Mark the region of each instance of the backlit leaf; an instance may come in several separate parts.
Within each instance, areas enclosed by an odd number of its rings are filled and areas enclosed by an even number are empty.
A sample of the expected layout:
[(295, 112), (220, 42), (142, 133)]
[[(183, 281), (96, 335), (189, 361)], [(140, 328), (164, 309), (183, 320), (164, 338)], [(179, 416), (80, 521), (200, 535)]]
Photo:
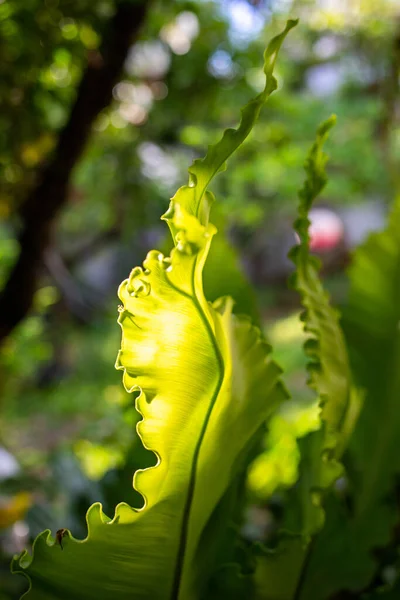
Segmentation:
[(191, 167), (189, 185), (177, 191), (164, 218), (171, 230), (175, 247), (167, 258), (153, 249), (141, 267), (136, 267), (118, 289), (121, 302), (119, 321), (122, 328), (122, 343), (116, 366), (123, 371), (125, 389), (136, 393), (136, 407), (142, 418), (137, 427), (144, 446), (156, 454), (157, 466), (136, 471), (133, 484), (145, 500), (141, 510), (120, 503), (112, 520), (105, 516), (99, 504), (92, 506), (87, 514), (88, 534), (86, 540), (75, 540), (66, 529), (53, 541), (48, 531), (37, 537), (31, 557), (26, 553), (14, 560), (13, 571), (25, 573), (31, 586), (26, 596), (33, 600), (91, 599), (194, 600), (205, 594), (213, 571), (224, 565), (221, 539), (229, 533), (234, 506), (222, 513), (225, 500), (230, 498), (244, 467), (248, 451), (262, 425), (287, 395), (279, 381), (280, 370), (269, 356), (269, 348), (250, 321), (232, 314), (233, 301), (228, 296), (209, 304), (203, 293), (203, 269), (215, 230), (208, 217), (211, 197), (205, 189), (228, 158), (248, 135), (256, 120), (262, 105), (277, 85), (272, 73), (278, 51), (287, 33), (296, 23), (290, 20), (284, 32), (271, 41), (265, 54), (266, 89), (243, 109), (241, 122), (237, 130), (228, 130), (219, 143), (210, 147), (206, 156)]

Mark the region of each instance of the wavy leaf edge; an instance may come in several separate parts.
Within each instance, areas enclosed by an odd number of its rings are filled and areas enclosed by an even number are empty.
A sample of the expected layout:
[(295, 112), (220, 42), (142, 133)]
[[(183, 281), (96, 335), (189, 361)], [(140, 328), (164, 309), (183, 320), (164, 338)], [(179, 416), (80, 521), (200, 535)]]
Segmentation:
[[(195, 218), (210, 240), (216, 231), (215, 227), (208, 223), (208, 212), (215, 197), (206, 189), (212, 178), (225, 167), (225, 162), (249, 134), (258, 116), (262, 106), (270, 94), (278, 87), (273, 71), (279, 49), (288, 32), (297, 24), (298, 20), (288, 20), (285, 30), (271, 41), (264, 54), (264, 72), (266, 76), (265, 90), (248, 103), (241, 111), (241, 119), (238, 127), (226, 130), (218, 144), (210, 145), (204, 159), (196, 159), (189, 169), (189, 184), (180, 188), (171, 200), (170, 207), (161, 218), (169, 224), (175, 247), (168, 258), (158, 251), (151, 251), (143, 263), (143, 269), (137, 266), (123, 285), (130, 281), (133, 272), (138, 273), (137, 269), (146, 274), (146, 263), (155, 257), (164, 263), (167, 271), (182, 242), (179, 235), (182, 231), (185, 237), (187, 231), (176, 226), (176, 213), (185, 218)], [(136, 481), (142, 473), (155, 469), (160, 465), (161, 459), (156, 449), (148, 446), (140, 431), (140, 425), (144, 420), (140, 405), (145, 399), (145, 392), (138, 386), (131, 386), (127, 391), (139, 393), (135, 399), (135, 408), (143, 418), (136, 427), (144, 447), (154, 453), (157, 459), (157, 464), (134, 472), (133, 487), (143, 496), (144, 504), (141, 508), (134, 508), (124, 502), (117, 504), (112, 520), (105, 514), (100, 502), (94, 503), (86, 512), (87, 536), (83, 539), (74, 538), (69, 530), (62, 530), (67, 544), (69, 540), (82, 544), (88, 541), (91, 535), (91, 528), (96, 518), (101, 524), (110, 525), (118, 523), (121, 511), (127, 510), (138, 513), (146, 509), (147, 501)], [(42, 540), (50, 547), (58, 544), (57, 536), (53, 537), (50, 530), (46, 529), (35, 538), (31, 553), (25, 550), (13, 558), (11, 566), (12, 573), (20, 573), (28, 580), (29, 586), (21, 598), (27, 597), (32, 588), (32, 580), (26, 570), (34, 560), (36, 547)], [(214, 169), (203, 188), (200, 187), (200, 195), (192, 213), (185, 204), (178, 201), (185, 190), (197, 191), (203, 170), (209, 168), (216, 156), (219, 156), (224, 145), (228, 146), (229, 150), (218, 164), (214, 165)], [(224, 299), (220, 299), (209, 305), (217, 312)], [(212, 317), (204, 311), (204, 316), (209, 326), (214, 325)], [(117, 359), (116, 368), (126, 373), (126, 369), (119, 364)], [(257, 327), (259, 341), (263, 343), (261, 331)], [(207, 201), (206, 206), (202, 207), (203, 196)], [(118, 322), (123, 317), (121, 313)], [(268, 344), (265, 350), (269, 352)], [(207, 253), (206, 249), (204, 261)]]

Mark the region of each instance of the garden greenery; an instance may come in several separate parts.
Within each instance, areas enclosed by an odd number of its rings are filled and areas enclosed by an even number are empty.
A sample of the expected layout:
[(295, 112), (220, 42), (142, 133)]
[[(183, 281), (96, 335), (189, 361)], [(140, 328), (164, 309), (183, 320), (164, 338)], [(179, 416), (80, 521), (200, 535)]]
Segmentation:
[[(36, 538), (31, 555), (25, 552), (13, 560), (12, 572), (25, 574), (30, 586), (24, 597), (34, 600), (194, 600), (218, 598), (273, 600), (324, 600), (343, 589), (362, 590), (374, 597), (395, 598), (396, 590), (386, 590), (381, 565), (372, 551), (389, 544), (396, 519), (395, 478), (400, 468), (396, 443), (400, 420), (395, 408), (400, 394), (399, 362), (399, 333), (400, 230), (397, 207), (385, 231), (372, 237), (357, 253), (350, 272), (350, 299), (342, 326), (318, 275), (319, 264), (309, 251), (308, 211), (326, 183), (324, 143), (335, 120), (333, 116), (321, 125), (306, 162), (306, 180), (300, 192), (296, 230), (299, 241), (290, 254), (296, 268), (291, 284), (301, 295), (311, 389), (315, 390), (320, 408), (320, 427), (298, 441), (301, 452), (298, 481), (288, 492), (282, 529), (274, 548), (247, 542), (241, 537), (247, 469), (260, 451), (267, 421), (288, 399), (279, 367), (271, 357), (271, 348), (249, 318), (232, 313), (234, 301), (228, 296), (208, 303), (203, 290), (203, 271), (216, 229), (209, 219), (214, 198), (207, 186), (252, 130), (262, 106), (277, 86), (273, 72), (279, 49), (296, 22), (289, 20), (283, 32), (271, 41), (264, 55), (265, 89), (243, 109), (239, 128), (226, 130), (221, 140), (189, 168), (189, 183), (178, 190), (162, 218), (167, 222), (175, 245), (169, 256), (150, 250), (142, 267), (135, 267), (119, 289), (122, 342), (116, 365), (122, 372), (124, 387), (135, 395), (136, 408), (142, 418), (136, 427), (144, 447), (155, 454), (158, 464), (135, 472), (133, 485), (143, 498), (143, 506), (137, 509), (123, 502), (116, 507), (114, 519), (107, 518), (98, 502), (87, 513), (88, 536), (83, 540), (75, 539), (68, 530), (61, 530), (53, 537), (48, 529)], [(217, 266), (224, 270), (223, 254)]]

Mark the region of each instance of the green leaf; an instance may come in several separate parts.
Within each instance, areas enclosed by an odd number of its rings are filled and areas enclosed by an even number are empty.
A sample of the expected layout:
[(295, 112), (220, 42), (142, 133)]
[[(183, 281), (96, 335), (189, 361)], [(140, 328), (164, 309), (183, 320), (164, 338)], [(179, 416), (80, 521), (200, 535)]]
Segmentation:
[[(151, 259), (145, 262), (153, 290), (144, 298), (131, 298), (127, 281), (119, 293), (128, 308), (135, 306), (135, 322), (141, 329), (133, 351), (129, 350), (132, 337), (136, 335), (136, 326), (126, 313), (122, 313), (124, 340), (119, 362), (125, 368), (124, 379), (127, 388), (140, 385), (143, 391), (136, 404), (143, 417), (139, 425), (139, 433), (146, 447), (156, 450), (160, 461), (156, 467), (136, 472), (135, 487), (145, 496), (146, 504), (143, 510), (137, 512), (125, 504), (120, 505), (111, 524), (96, 504), (88, 513), (88, 536), (85, 543), (65, 537), (63, 552), (58, 545), (50, 546), (46, 532), (35, 541), (33, 560), (27, 570), (33, 585), (29, 598), (113, 598), (117, 592), (117, 598), (195, 598), (203, 585), (204, 570), (198, 571), (196, 566), (204, 553), (202, 539), (209, 519), (237, 471), (241, 453), (261, 424), (285, 397), (284, 391), (277, 383), (279, 369), (266, 357), (266, 346), (250, 323), (232, 316), (230, 301), (208, 308), (212, 320), (208, 319), (188, 296), (172, 289), (163, 301), (158, 293), (168, 280)], [(169, 318), (163, 322), (147, 318), (146, 302), (160, 304)], [(139, 359), (149, 348), (160, 352), (160, 359), (155, 361), (153, 373)], [(192, 334), (182, 336), (182, 329), (175, 326), (180, 318)], [(20, 567), (28, 566), (24, 557), (19, 562)]]
[(291, 496), (299, 513), (299, 524), (285, 524), (299, 535), (282, 539), (273, 561), (268, 554), (259, 559), (257, 577), (259, 581), (275, 581), (276, 573), (281, 573), (275, 586), (260, 585), (257, 597), (263, 600), (275, 600), (323, 598), (315, 588), (304, 593), (309, 560), (315, 552), (311, 540), (324, 524), (325, 515), (323, 501), (326, 492), (343, 472), (339, 459), (345, 447), (357, 416), (358, 398), (352, 390), (351, 375), (345, 342), (336, 310), (332, 307), (319, 276), (319, 262), (316, 257), (311, 255), (309, 247), (309, 224), (308, 213), (314, 201), (327, 183), (325, 168), (327, 157), (322, 148), (335, 121), (335, 117), (331, 117), (319, 127), (316, 139), (305, 162), (306, 180), (299, 194), (298, 218), (295, 223), (295, 229), (300, 241), (289, 254), (296, 268), (290, 283), (300, 293), (304, 310), (302, 317), (305, 332), (309, 336), (304, 346), (306, 353), (311, 360), (308, 366), (310, 387), (318, 393), (321, 410), (321, 428), (299, 441), (301, 453), (300, 476), (297, 486), (292, 491)]
[(125, 504), (118, 505), (113, 520), (105, 516), (99, 504), (92, 506), (87, 513), (88, 535), (85, 540), (76, 540), (65, 529), (54, 543), (48, 531), (40, 534), (34, 543), (32, 557), (25, 553), (13, 561), (13, 571), (25, 574), (29, 581), (28, 599), (42, 600), (82, 599), (195, 600), (204, 594), (213, 571), (223, 566), (225, 558), (221, 553), (221, 539), (229, 533), (234, 507), (223, 513), (221, 508), (235, 497), (235, 484), (242, 476), (248, 454), (263, 423), (287, 396), (279, 380), (280, 370), (269, 356), (269, 347), (249, 320), (232, 314), (233, 301), (227, 297), (208, 304), (203, 292), (202, 273), (215, 229), (208, 221), (208, 206), (201, 204), (202, 197), (206, 197), (206, 187), (228, 157), (248, 135), (263, 103), (276, 85), (272, 72), (278, 50), (285, 36), (295, 23), (290, 21), (284, 31), (271, 42), (265, 55), (266, 90), (243, 110), (241, 124), (237, 130), (229, 130), (218, 144), (211, 146), (205, 159), (194, 163), (189, 185), (178, 191), (164, 217), (172, 232), (175, 246), (168, 258), (153, 249), (141, 267), (136, 267), (119, 288), (122, 343), (116, 366), (123, 371), (125, 389), (137, 393), (136, 408), (143, 418), (136, 426), (144, 446), (156, 454), (157, 466), (136, 471), (133, 485), (144, 497), (144, 507), (136, 510)]
[(257, 589), (256, 600), (291, 600), (295, 598), (297, 583), (301, 576), (301, 572), (307, 548), (307, 542), (300, 536), (287, 533), (282, 531), (278, 548), (275, 551), (267, 550), (258, 557), (258, 566), (255, 577)]
[(345, 341), (339, 322), (337, 311), (332, 307), (319, 275), (320, 264), (318, 259), (309, 252), (309, 225), (308, 214), (313, 202), (325, 186), (327, 181), (325, 166), (328, 157), (323, 151), (323, 145), (336, 118), (332, 117), (320, 126), (317, 133), (317, 138), (311, 149), (305, 165), (307, 176), (303, 187), (299, 193), (300, 201), (295, 229), (301, 242), (291, 250), (290, 256), (295, 264), (296, 270), (290, 284), (300, 293), (305, 311), (301, 317), (304, 323), (304, 331), (310, 335), (304, 346), (306, 353), (311, 360), (308, 365), (310, 376), (308, 384), (319, 394), (321, 409), (321, 417), (325, 427), (325, 449), (335, 449), (337, 442), (337, 438), (349, 403), (350, 371)]
[[(398, 499), (395, 488), (400, 469), (398, 442), (400, 434), (400, 416), (398, 406), (400, 394), (400, 329), (400, 201), (397, 199), (386, 229), (372, 235), (356, 252), (349, 272), (350, 288), (348, 305), (344, 311), (344, 327), (352, 360), (355, 382), (365, 390), (364, 406), (354, 431), (346, 458), (348, 477), (346, 499), (332, 498), (329, 518), (317, 544), (308, 589), (320, 589), (321, 597), (325, 597), (339, 589), (361, 590), (369, 584), (378, 568), (376, 549), (387, 545), (391, 540), (394, 526), (398, 523)], [(335, 563), (335, 573), (329, 567)]]
[[(342, 472), (342, 468), (338, 461), (347, 441), (355, 415), (349, 411), (352, 390), (350, 366), (344, 337), (336, 309), (332, 307), (319, 275), (320, 264), (317, 258), (311, 255), (309, 247), (309, 226), (308, 213), (315, 199), (327, 183), (325, 168), (327, 157), (323, 150), (323, 146), (336, 119), (334, 115), (319, 127), (316, 140), (312, 147), (305, 164), (306, 178), (303, 188), (299, 192), (299, 209), (295, 229), (299, 237), (299, 244), (293, 248), (290, 254), (296, 268), (290, 284), (300, 293), (305, 310), (302, 316), (305, 331), (309, 336), (304, 347), (306, 353), (311, 360), (308, 365), (310, 387), (318, 393), (321, 410), (322, 432), (314, 433), (307, 437), (314, 440), (307, 443), (313, 446), (308, 465), (310, 479), (308, 485), (313, 494), (312, 503), (319, 514), (315, 518), (308, 512), (310, 519), (308, 524), (304, 523), (304, 533), (311, 535), (323, 524), (323, 510), (317, 495), (319, 491), (329, 488)], [(351, 414), (351, 424), (345, 420)]]

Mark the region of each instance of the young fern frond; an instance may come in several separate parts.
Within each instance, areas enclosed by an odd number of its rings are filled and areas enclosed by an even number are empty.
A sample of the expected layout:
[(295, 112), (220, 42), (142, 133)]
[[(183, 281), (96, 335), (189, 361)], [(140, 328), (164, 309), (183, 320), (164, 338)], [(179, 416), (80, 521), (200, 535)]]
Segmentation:
[[(358, 397), (353, 388), (351, 374), (344, 337), (336, 310), (332, 306), (319, 276), (319, 260), (309, 252), (309, 224), (308, 214), (313, 203), (328, 181), (325, 170), (327, 157), (322, 148), (335, 121), (334, 115), (319, 127), (316, 138), (305, 163), (306, 179), (299, 193), (298, 217), (293, 225), (300, 241), (289, 254), (295, 265), (295, 271), (291, 279), (291, 286), (300, 293), (304, 310), (302, 317), (305, 331), (309, 336), (305, 344), (305, 351), (311, 360), (308, 366), (310, 387), (318, 394), (321, 412), (321, 430), (311, 433), (301, 441), (302, 459), (300, 466), (300, 478), (294, 493), (296, 503), (300, 505), (300, 517), (299, 530), (292, 534), (283, 536), (277, 552), (260, 558), (257, 574), (260, 600), (308, 600), (312, 597), (305, 590), (310, 557), (312, 552), (311, 542), (323, 525), (325, 517), (323, 502), (324, 496), (343, 471), (339, 460), (348, 440), (358, 414)], [(268, 580), (275, 582), (272, 588), (268, 588)]]
[[(344, 449), (351, 427), (346, 421), (349, 414), (354, 419), (354, 410), (349, 411), (351, 400), (356, 401), (352, 385), (351, 373), (346, 345), (337, 310), (331, 304), (329, 296), (325, 290), (319, 275), (320, 261), (310, 253), (309, 242), (309, 225), (308, 214), (313, 203), (327, 183), (325, 167), (328, 158), (323, 150), (323, 146), (337, 118), (333, 116), (319, 126), (316, 138), (305, 163), (306, 178), (303, 186), (299, 193), (298, 217), (295, 223), (295, 230), (299, 237), (299, 244), (293, 248), (289, 255), (296, 267), (290, 283), (301, 295), (304, 311), (301, 317), (304, 323), (304, 330), (309, 336), (304, 347), (306, 353), (310, 360), (308, 364), (309, 378), (308, 384), (318, 395), (321, 412), (322, 430), (308, 437), (313, 438), (312, 459), (312, 467), (308, 466), (309, 487), (313, 492), (313, 503), (319, 515), (314, 523), (312, 516), (310, 522), (304, 526), (304, 533), (311, 535), (323, 524), (323, 511), (318, 509), (318, 492), (330, 487), (343, 471), (339, 462), (340, 456)], [(307, 516), (311, 516), (312, 512), (307, 511)]]
[[(345, 460), (348, 464), (347, 499), (333, 496), (330, 500), (327, 522), (317, 541), (308, 587), (310, 599), (326, 597), (338, 590), (347, 589), (357, 592), (364, 589), (371, 583), (379, 568), (377, 550), (390, 542), (398, 519), (398, 477), (400, 470), (398, 443), (400, 432), (400, 418), (399, 409), (400, 387), (399, 369), (400, 357), (400, 202), (397, 198), (385, 230), (371, 235), (356, 251), (349, 271), (350, 287), (348, 304), (343, 311), (343, 325), (351, 359), (355, 382), (364, 392), (365, 397), (362, 410), (349, 445)], [(313, 594), (315, 589), (319, 589), (320, 597)], [(335, 563), (334, 574), (330, 568)]]

